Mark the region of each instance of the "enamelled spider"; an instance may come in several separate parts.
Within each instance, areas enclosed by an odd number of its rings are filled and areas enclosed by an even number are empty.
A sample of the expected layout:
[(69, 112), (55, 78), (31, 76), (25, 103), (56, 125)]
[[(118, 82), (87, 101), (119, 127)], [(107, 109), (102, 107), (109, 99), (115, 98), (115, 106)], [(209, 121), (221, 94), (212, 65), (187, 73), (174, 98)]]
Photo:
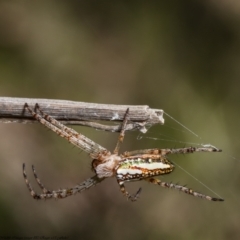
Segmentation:
[(71, 143), (90, 154), (92, 161), (92, 168), (95, 174), (94, 176), (79, 184), (71, 188), (50, 191), (44, 187), (37, 175), (34, 166), (32, 166), (35, 179), (42, 190), (42, 194), (37, 194), (33, 189), (28, 181), (25, 169), (25, 164), (23, 164), (23, 175), (27, 186), (33, 199), (47, 199), (52, 198), (59, 199), (64, 198), (85, 190), (110, 177), (116, 177), (117, 181), (124, 196), (131, 201), (136, 201), (141, 191), (141, 187), (134, 195), (130, 195), (125, 189), (124, 182), (144, 180), (162, 187), (175, 189), (193, 196), (213, 201), (224, 201), (224, 199), (212, 197), (202, 194), (184, 186), (176, 184), (164, 182), (153, 177), (170, 173), (174, 170), (174, 166), (167, 158), (168, 153), (169, 154), (203, 152), (221, 152), (221, 150), (211, 146), (211, 145), (198, 148), (196, 147), (190, 147), (174, 149), (148, 149), (126, 152), (119, 154), (120, 145), (123, 141), (125, 134), (126, 126), (129, 119), (129, 108), (126, 112), (122, 124), (119, 137), (115, 149), (112, 153), (98, 144), (81, 134), (72, 129), (67, 127), (55, 119), (43, 112), (37, 103), (34, 111), (26, 102), (24, 109), (30, 112), (33, 117), (42, 124), (56, 133), (60, 136), (66, 139)]

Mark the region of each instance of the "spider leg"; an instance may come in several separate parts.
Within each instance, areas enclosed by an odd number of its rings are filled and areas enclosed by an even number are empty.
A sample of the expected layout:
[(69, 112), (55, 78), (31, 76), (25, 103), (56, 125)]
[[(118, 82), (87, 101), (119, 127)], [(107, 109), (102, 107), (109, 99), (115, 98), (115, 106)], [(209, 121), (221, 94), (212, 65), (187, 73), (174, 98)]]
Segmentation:
[(115, 148), (113, 152), (114, 154), (118, 154), (120, 148), (120, 144), (123, 142), (125, 134), (127, 123), (129, 119), (129, 107), (126, 111), (126, 113), (125, 113), (121, 127), (121, 129), (117, 143)]
[[(48, 194), (46, 193), (51, 193), (51, 191), (50, 191), (44, 187), (44, 186), (41, 182), (37, 175), (36, 171), (34, 167), (34, 165), (32, 165), (32, 170), (35, 178), (40, 188), (42, 189), (43, 193)], [(24, 165), (24, 167), (24, 170), (26, 176), (25, 167)], [(25, 179), (26, 181), (26, 178)]]
[(120, 189), (124, 196), (128, 197), (126, 198), (132, 201), (137, 201), (137, 199), (138, 199), (142, 189), (140, 187), (138, 190), (134, 195), (130, 195), (126, 189), (124, 185), (124, 182), (122, 181), (118, 181), (118, 183), (120, 187)]
[[(65, 125), (60, 122), (49, 115), (45, 114), (41, 109), (38, 103), (36, 103), (35, 109), (39, 110), (39, 111), (43, 117), (45, 119), (49, 122), (51, 123), (62, 130), (68, 133), (69, 134), (71, 134), (75, 136), (76, 137), (77, 137), (82, 134), (80, 134), (73, 129), (71, 128), (66, 127)], [(28, 108), (29, 110), (29, 105)]]
[(37, 108), (43, 117), (45, 119), (49, 122), (54, 125), (58, 128), (73, 136), (75, 136), (77, 138), (83, 138), (82, 140), (86, 140), (84, 138), (87, 138), (73, 129), (66, 126), (60, 122), (49, 115), (45, 114), (41, 109), (38, 103), (36, 105), (36, 110)]
[(23, 164), (23, 175), (27, 186), (30, 192), (31, 196), (35, 199), (48, 199), (52, 198), (59, 199), (65, 198), (69, 196), (73, 195), (76, 193), (81, 192), (85, 190), (90, 188), (90, 187), (94, 186), (104, 180), (104, 178), (100, 179), (96, 176), (96, 175), (91, 178), (88, 179), (72, 188), (55, 190), (51, 191), (47, 190), (43, 185), (38, 177), (34, 168), (33, 166), (33, 169), (34, 175), (38, 184), (44, 193), (38, 194), (36, 193), (31, 186), (28, 180), (27, 175), (25, 169), (25, 164)]
[(154, 148), (156, 149), (151, 149), (137, 150), (128, 152), (124, 152), (123, 155), (124, 156), (126, 157), (131, 156), (142, 154), (151, 154), (164, 156), (170, 154), (185, 154), (197, 152), (222, 152), (222, 150), (212, 146), (208, 146), (206, 147), (189, 147), (173, 149), (160, 149)]
[(25, 164), (23, 164), (23, 176), (25, 180), (27, 186), (31, 195), (34, 199), (41, 199), (35, 192), (29, 182), (27, 176), (25, 169)]
[(64, 131), (70, 135), (76, 137), (76, 138), (90, 146), (91, 146), (92, 149), (95, 149), (96, 152), (98, 152), (106, 150), (106, 149), (101, 146), (90, 139), (79, 133), (73, 129), (66, 126), (49, 115), (45, 114), (41, 109), (39, 105), (40, 104), (36, 104), (36, 107), (42, 115), (44, 119), (45, 119), (49, 122), (54, 125), (58, 128)]
[(184, 148), (170, 149), (162, 149), (162, 151), (163, 151), (165, 155), (170, 154), (176, 154), (181, 153), (186, 154), (186, 153), (203, 152), (222, 152), (222, 150), (212, 146), (207, 146), (209, 147), (188, 147)]
[(192, 190), (193, 189), (187, 188), (187, 187), (176, 184), (171, 183), (163, 182), (161, 180), (153, 178), (149, 178), (147, 179), (143, 179), (151, 183), (156, 184), (162, 187), (169, 188), (171, 188), (176, 189), (185, 193), (188, 194), (192, 195), (192, 196), (201, 198), (206, 199), (212, 201), (224, 201), (224, 199), (212, 197), (208, 196)]
[(106, 149), (94, 142), (90, 139), (81, 134), (78, 133), (74, 130), (65, 126), (58, 121), (48, 115), (44, 114), (40, 109), (39, 105), (37, 103), (36, 105), (36, 109), (39, 109), (40, 112), (43, 116), (37, 113), (25, 103), (24, 107), (31, 113), (34, 118), (42, 124), (56, 133), (60, 136), (66, 139), (71, 143), (76, 146), (87, 152), (87, 153), (96, 154), (101, 151), (105, 151)]

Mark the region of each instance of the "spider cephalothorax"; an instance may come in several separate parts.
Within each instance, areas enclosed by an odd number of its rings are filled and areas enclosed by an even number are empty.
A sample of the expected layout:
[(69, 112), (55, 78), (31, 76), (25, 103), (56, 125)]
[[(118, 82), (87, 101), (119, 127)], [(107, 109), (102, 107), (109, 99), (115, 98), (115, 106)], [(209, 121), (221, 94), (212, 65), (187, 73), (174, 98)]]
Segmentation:
[(153, 177), (170, 173), (174, 170), (174, 166), (167, 158), (168, 154), (201, 152), (221, 152), (221, 150), (210, 145), (201, 147), (200, 148), (190, 147), (175, 149), (149, 149), (126, 152), (119, 154), (120, 145), (123, 141), (125, 135), (126, 127), (129, 117), (129, 109), (127, 109), (123, 120), (118, 141), (113, 153), (81, 134), (72, 129), (67, 127), (55, 119), (43, 113), (37, 103), (36, 106), (36, 113), (32, 108), (25, 104), (24, 108), (30, 112), (34, 118), (42, 124), (66, 139), (74, 145), (89, 153), (92, 160), (92, 168), (96, 175), (73, 187), (68, 189), (62, 189), (50, 191), (45, 188), (38, 177), (34, 167), (32, 167), (35, 178), (43, 193), (37, 194), (32, 188), (27, 178), (25, 168), (25, 164), (23, 164), (23, 175), (28, 188), (31, 194), (34, 199), (64, 198), (85, 190), (110, 177), (116, 177), (118, 183), (121, 191), (126, 197), (132, 201), (136, 201), (141, 191), (141, 187), (134, 195), (130, 195), (125, 189), (124, 182), (129, 181), (133, 181), (144, 180), (164, 187), (177, 189), (188, 194), (198, 197), (213, 201), (223, 201), (223, 199), (211, 197), (192, 190), (192, 189), (176, 184), (164, 182)]

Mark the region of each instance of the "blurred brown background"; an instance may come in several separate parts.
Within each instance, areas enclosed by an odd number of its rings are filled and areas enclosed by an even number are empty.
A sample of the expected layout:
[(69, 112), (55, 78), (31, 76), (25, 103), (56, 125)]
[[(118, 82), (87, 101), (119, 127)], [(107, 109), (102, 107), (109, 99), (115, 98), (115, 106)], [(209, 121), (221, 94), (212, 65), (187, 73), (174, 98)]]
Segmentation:
[[(64, 99), (89, 102), (123, 104), (146, 104), (153, 108), (163, 109), (168, 113), (201, 136), (201, 139), (194, 136), (166, 117), (166, 125), (153, 127), (139, 141), (137, 132), (128, 133), (121, 151), (157, 147), (181, 147), (188, 145), (180, 142), (210, 143), (224, 150), (223, 153), (202, 153), (186, 156), (170, 156), (170, 158), (227, 200), (221, 204), (195, 198), (174, 190), (165, 189), (143, 182), (127, 184), (128, 189), (132, 192), (142, 185), (143, 190), (140, 200), (135, 203), (128, 202), (121, 194), (115, 179), (109, 179), (92, 189), (81, 194), (63, 200), (35, 201), (30, 197), (22, 176), (22, 162), (26, 163), (29, 177), (35, 189), (39, 191), (32, 174), (30, 165), (34, 164), (40, 177), (48, 188), (55, 189), (73, 186), (92, 175), (89, 157), (40, 125), (0, 124), (0, 236), (35, 237), (65, 237), (69, 239), (196, 239), (240, 239), (240, 156), (239, 152), (240, 54), (240, 4), (238, 0), (206, 1), (131, 1), (53, 1), (8, 0), (0, 2), (0, 96)], [(175, 172), (160, 179), (186, 185), (204, 193), (217, 196), (178, 168)], [(76, 129), (109, 149), (113, 149), (118, 135), (75, 126)], [(159, 141), (167, 136), (176, 141)]]

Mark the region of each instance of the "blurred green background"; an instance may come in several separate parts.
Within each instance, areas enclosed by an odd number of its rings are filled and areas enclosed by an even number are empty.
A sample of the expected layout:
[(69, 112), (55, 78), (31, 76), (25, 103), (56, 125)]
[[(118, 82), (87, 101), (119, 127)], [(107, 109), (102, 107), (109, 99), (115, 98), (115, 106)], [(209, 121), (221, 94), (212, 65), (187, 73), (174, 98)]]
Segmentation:
[[(38, 124), (0, 124), (0, 237), (57, 237), (65, 237), (65, 239), (189, 239), (240, 239), (240, 156), (239, 152), (240, 54), (240, 4), (238, 0), (206, 1), (95, 1), (91, 0), (85, 1), (53, 1), (8, 0), (0, 2), (0, 96), (62, 99), (100, 103), (148, 105), (152, 108), (162, 109), (179, 121), (197, 133), (200, 137), (196, 137), (166, 117), (166, 125), (152, 127), (147, 134), (139, 136), (137, 132), (128, 133), (121, 150), (130, 150), (159, 147), (178, 147), (189, 146), (185, 142), (210, 143), (223, 149), (223, 153), (199, 153), (186, 156), (168, 156), (226, 200), (222, 203), (215, 203), (192, 197), (174, 190), (165, 189), (143, 182), (127, 184), (129, 191), (134, 192), (140, 186), (144, 189), (138, 202), (134, 203), (128, 202), (121, 194), (115, 179), (109, 179), (88, 191), (63, 200), (34, 201), (29, 194), (22, 176), (22, 162), (26, 163), (29, 178), (35, 189), (39, 191), (32, 174), (30, 165), (34, 164), (41, 179), (49, 189), (55, 189), (74, 186), (93, 174), (90, 169), (91, 160), (87, 155)], [(213, 196), (217, 196), (177, 167), (171, 175), (161, 177), (163, 180), (187, 185), (201, 192)], [(118, 135), (75, 126), (76, 129), (109, 149), (113, 150)], [(163, 137), (174, 141), (160, 141)]]

